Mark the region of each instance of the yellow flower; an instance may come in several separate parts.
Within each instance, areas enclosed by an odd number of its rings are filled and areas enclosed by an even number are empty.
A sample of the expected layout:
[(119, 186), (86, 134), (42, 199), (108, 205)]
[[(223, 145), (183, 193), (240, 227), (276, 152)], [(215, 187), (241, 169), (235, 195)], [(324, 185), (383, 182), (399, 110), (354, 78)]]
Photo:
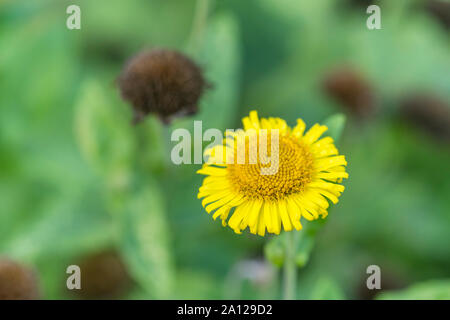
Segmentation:
[[(243, 119), (244, 130), (239, 130), (232, 133), (226, 133), (222, 144), (206, 149), (205, 154), (210, 157), (197, 173), (207, 175), (199, 189), (198, 198), (203, 198), (202, 203), (208, 213), (213, 213), (213, 219), (220, 217), (224, 226), (229, 225), (237, 234), (248, 227), (251, 233), (264, 236), (266, 231), (270, 233), (279, 234), (283, 225), (284, 231), (298, 230), (302, 228), (301, 217), (310, 220), (327, 217), (329, 201), (336, 203), (345, 186), (339, 184), (343, 178), (349, 178), (344, 168), (347, 164), (344, 155), (339, 155), (331, 137), (318, 138), (327, 130), (326, 126), (316, 124), (305, 133), (305, 124), (301, 119), (297, 119), (297, 125), (292, 129), (280, 118), (259, 119), (256, 111), (252, 111), (249, 116)], [(239, 150), (239, 146), (245, 146), (245, 153)], [(260, 142), (265, 140), (266, 144)]]

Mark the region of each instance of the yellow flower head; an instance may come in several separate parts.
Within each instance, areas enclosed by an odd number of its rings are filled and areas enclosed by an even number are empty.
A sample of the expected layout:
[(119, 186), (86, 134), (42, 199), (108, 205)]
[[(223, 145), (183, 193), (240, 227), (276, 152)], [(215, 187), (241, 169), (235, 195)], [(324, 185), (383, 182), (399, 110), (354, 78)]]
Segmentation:
[(213, 219), (220, 217), (224, 226), (229, 225), (237, 234), (248, 227), (251, 233), (264, 236), (266, 232), (279, 234), (283, 225), (284, 231), (298, 230), (302, 228), (301, 217), (310, 220), (327, 217), (328, 199), (334, 203), (338, 203), (338, 198), (345, 188), (339, 183), (349, 175), (344, 171), (347, 164), (344, 155), (339, 155), (331, 137), (318, 138), (327, 130), (326, 126), (316, 124), (305, 133), (305, 124), (301, 119), (297, 119), (297, 125), (292, 129), (280, 118), (259, 119), (256, 111), (252, 111), (249, 116), (243, 119), (244, 130), (239, 130), (231, 133), (227, 132), (222, 144), (206, 150), (205, 154), (209, 156), (208, 160), (197, 173), (207, 175), (199, 189), (198, 198), (203, 198), (202, 203), (208, 213), (214, 212)]

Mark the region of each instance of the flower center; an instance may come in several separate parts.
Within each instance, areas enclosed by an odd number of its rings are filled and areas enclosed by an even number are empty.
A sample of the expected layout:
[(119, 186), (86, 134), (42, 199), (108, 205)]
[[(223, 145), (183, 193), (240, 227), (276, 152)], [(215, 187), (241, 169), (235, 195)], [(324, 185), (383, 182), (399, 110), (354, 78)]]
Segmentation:
[[(260, 161), (259, 156), (252, 162), (248, 156), (248, 150), (245, 151), (247, 155), (244, 164), (231, 164), (227, 166), (228, 176), (236, 190), (248, 198), (254, 199), (273, 200), (283, 198), (290, 194), (300, 192), (304, 190), (305, 185), (311, 181), (313, 169), (313, 158), (307, 147), (300, 143), (296, 138), (288, 136), (279, 136), (279, 157), (272, 157), (270, 153), (270, 138), (267, 149), (270, 161), (265, 164)], [(262, 174), (262, 170), (270, 168), (270, 174)], [(258, 143), (257, 148), (260, 148)]]

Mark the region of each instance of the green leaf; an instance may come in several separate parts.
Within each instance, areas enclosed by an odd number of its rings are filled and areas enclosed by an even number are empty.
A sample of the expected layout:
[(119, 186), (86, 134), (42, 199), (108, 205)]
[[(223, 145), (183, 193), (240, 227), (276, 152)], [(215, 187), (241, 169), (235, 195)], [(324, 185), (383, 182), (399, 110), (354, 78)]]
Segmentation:
[[(125, 114), (108, 98), (108, 94), (96, 80), (86, 80), (81, 89), (81, 93), (75, 107), (75, 128), (76, 138), (81, 152), (84, 157), (93, 168), (108, 179), (109, 183), (115, 185), (121, 185), (126, 184), (129, 178), (129, 167), (132, 162), (135, 147), (134, 145), (133, 132)], [(111, 92), (110, 96), (116, 95)]]
[(85, 185), (83, 190), (73, 189), (71, 195), (61, 195), (59, 199), (52, 201), (45, 207), (46, 213), (33, 223), (31, 223), (2, 247), (2, 252), (7, 255), (21, 260), (30, 261), (35, 261), (36, 259), (45, 255), (50, 256), (69, 257), (87, 251), (93, 250), (111, 243), (114, 235), (113, 225), (110, 216), (102, 206), (98, 203), (98, 190), (94, 189), (87, 185)]
[(160, 120), (154, 117), (148, 117), (145, 121), (133, 127), (136, 136), (137, 144), (139, 147), (139, 155), (138, 159), (139, 168), (152, 174), (157, 175), (164, 171), (164, 170), (169, 163), (172, 164), (170, 160), (170, 152), (168, 142), (170, 139), (168, 128), (163, 125)]
[(238, 103), (238, 99), (240, 84), (240, 63), (241, 65), (239, 30), (237, 23), (232, 14), (221, 14), (212, 18), (209, 24), (202, 53), (201, 61), (206, 71), (206, 77), (211, 83), (213, 87), (203, 101), (200, 116), (205, 119), (207, 127), (216, 128), (223, 128), (235, 119)]
[[(229, 14), (221, 14), (212, 17), (209, 22), (205, 34), (203, 44), (195, 58), (204, 71), (206, 80), (213, 86), (206, 91), (200, 106), (200, 112), (195, 116), (195, 120), (203, 120), (203, 129), (212, 128), (225, 129), (225, 127), (234, 121), (238, 107), (238, 102), (240, 83), (240, 67), (241, 61), (239, 32), (239, 28), (233, 15)], [(187, 128), (191, 127), (192, 119), (186, 119), (174, 124), (177, 127), (183, 127)]]
[(169, 234), (162, 197), (156, 185), (147, 180), (142, 190), (135, 191), (126, 198), (124, 204), (124, 210), (118, 216), (119, 225), (121, 232), (120, 241), (120, 245), (124, 258), (128, 265), (131, 273), (134, 278), (142, 287), (149, 294), (154, 298), (168, 298), (172, 292), (173, 280), (174, 275), (172, 261), (172, 255), (169, 246)]
[(346, 123), (346, 117), (344, 114), (338, 113), (327, 118), (327, 119), (322, 123), (328, 127), (328, 129), (327, 134), (331, 137), (336, 141), (339, 141)]
[[(310, 255), (314, 247), (316, 233), (321, 227), (324, 224), (325, 220), (321, 219), (314, 221), (309, 221), (305, 224), (303, 229), (299, 231), (289, 231), (292, 232), (296, 232), (295, 242), (295, 260), (298, 267), (304, 267), (309, 260)], [(276, 266), (281, 267), (284, 263), (286, 253), (285, 251), (285, 247), (287, 232), (286, 232), (274, 237), (267, 242), (264, 248), (264, 252), (266, 259)]]
[(315, 300), (341, 300), (346, 299), (339, 285), (335, 281), (330, 278), (326, 277), (322, 277), (318, 279), (318, 280), (312, 290), (310, 299)]
[(275, 236), (269, 240), (264, 247), (264, 252), (266, 259), (276, 266), (280, 267), (283, 265), (285, 257), (285, 250), (283, 238), (282, 238), (284, 234), (277, 236)]
[(303, 267), (308, 263), (311, 252), (314, 246), (315, 241), (314, 236), (312, 236), (306, 233), (301, 233), (297, 243), (296, 255), (295, 258), (297, 266), (302, 267)]
[(375, 299), (384, 300), (450, 300), (450, 279), (442, 279), (440, 280), (433, 280), (415, 284), (404, 290), (390, 291), (384, 292), (378, 295)]
[(308, 262), (312, 251), (314, 247), (316, 234), (322, 227), (327, 221), (323, 219), (317, 219), (319, 220), (309, 221), (305, 223), (302, 230), (298, 232), (298, 236), (296, 238), (296, 258), (295, 256), (297, 266), (301, 268), (305, 266)]
[(208, 272), (204, 272), (195, 270), (181, 270), (177, 272), (176, 291), (174, 299), (183, 299), (181, 300), (190, 299), (221, 299), (223, 292), (216, 289), (222, 284)]

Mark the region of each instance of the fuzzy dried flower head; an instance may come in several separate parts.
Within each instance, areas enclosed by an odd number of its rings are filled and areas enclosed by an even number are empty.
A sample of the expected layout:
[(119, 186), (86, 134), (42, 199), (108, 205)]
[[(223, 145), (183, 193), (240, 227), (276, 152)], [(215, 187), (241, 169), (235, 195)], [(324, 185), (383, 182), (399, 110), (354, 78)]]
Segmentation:
[(421, 128), (432, 136), (441, 141), (450, 141), (450, 105), (442, 99), (429, 93), (415, 93), (407, 96), (400, 102), (400, 109), (403, 117), (409, 122)]
[[(283, 226), (285, 231), (300, 230), (302, 226), (300, 221), (302, 217), (309, 220), (327, 217), (329, 204), (327, 199), (334, 203), (338, 203), (338, 198), (345, 188), (339, 183), (348, 176), (345, 170), (347, 163), (344, 156), (339, 155), (331, 137), (319, 138), (327, 130), (326, 126), (316, 124), (305, 133), (305, 124), (302, 119), (297, 119), (297, 125), (292, 129), (281, 118), (258, 118), (256, 111), (252, 111), (249, 116), (243, 119), (244, 129), (227, 135), (221, 144), (206, 150), (204, 154), (209, 155), (208, 162), (197, 172), (207, 176), (199, 189), (198, 198), (203, 198), (202, 203), (208, 213), (213, 213), (213, 219), (220, 217), (224, 226), (229, 225), (237, 234), (249, 227), (251, 233), (264, 236), (266, 231), (270, 233), (279, 234)], [(267, 149), (278, 153), (278, 157), (274, 158), (276, 170), (270, 171), (273, 166), (260, 156), (263, 152), (260, 143), (249, 144), (251, 135), (256, 135), (256, 140), (267, 139)], [(246, 154), (244, 161), (236, 161), (236, 156), (239, 152), (239, 141), (246, 146), (245, 150)], [(272, 148), (272, 134), (275, 130), (278, 135), (276, 147)]]
[(450, 2), (446, 1), (438, 0), (430, 0), (426, 2), (425, 1), (425, 6), (426, 10), (436, 18), (447, 30), (450, 29)]
[(134, 57), (127, 63), (118, 79), (118, 83), (122, 97), (132, 105), (134, 113), (134, 123), (141, 121), (144, 117), (150, 113), (157, 115), (164, 123), (169, 123), (174, 117), (193, 114), (197, 112), (199, 100), (207, 86), (201, 70), (191, 59), (176, 51), (160, 49), (154, 49), (154, 50), (143, 52)]
[(4, 258), (0, 258), (0, 300), (30, 300), (39, 299), (39, 292), (36, 275), (31, 270), (17, 263)]
[(348, 68), (341, 68), (343, 69), (338, 69), (331, 72), (325, 77), (323, 86), (326, 93), (332, 98), (340, 104), (351, 114), (358, 117), (366, 117), (373, 113), (375, 105), (374, 104), (374, 98), (371, 86), (369, 84), (364, 77), (355, 71)]
[(132, 282), (125, 265), (119, 254), (113, 250), (106, 250), (106, 251), (95, 253), (84, 257), (78, 264), (81, 270), (82, 278), (81, 290), (72, 291), (83, 299), (108, 299), (120, 297), (131, 287)]

